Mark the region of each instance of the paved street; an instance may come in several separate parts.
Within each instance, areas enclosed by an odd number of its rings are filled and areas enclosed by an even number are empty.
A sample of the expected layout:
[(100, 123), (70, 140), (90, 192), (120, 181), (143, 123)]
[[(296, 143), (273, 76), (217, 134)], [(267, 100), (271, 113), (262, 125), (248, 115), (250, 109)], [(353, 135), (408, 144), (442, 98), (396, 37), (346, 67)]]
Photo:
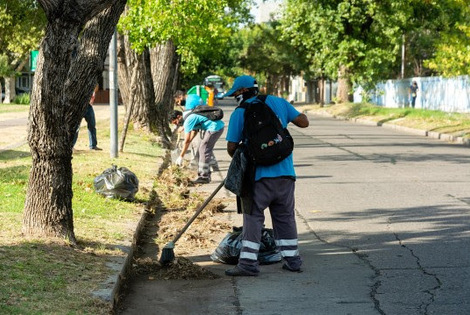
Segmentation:
[[(470, 314), (470, 166), (470, 148), (385, 128), (357, 124), (328, 118), (309, 115), (310, 127), (306, 129), (290, 126), (296, 145), (294, 154), (298, 179), (296, 185), (296, 206), (301, 252), (304, 260), (303, 273), (292, 273), (281, 270), (281, 263), (262, 267), (258, 278), (232, 278), (224, 276), (224, 270), (231, 266), (211, 263), (209, 253), (196, 253), (189, 258), (222, 277), (214, 280), (202, 280), (148, 281), (135, 283), (125, 300), (128, 307), (119, 314), (384, 314)], [(218, 143), (215, 152), (222, 170), (214, 175), (213, 182), (200, 188), (209, 191), (213, 190), (225, 176), (230, 160), (225, 149), (225, 134)], [(235, 203), (230, 203), (227, 209), (226, 221), (238, 227), (241, 223), (241, 216), (235, 213)], [(233, 109), (231, 101), (223, 100), (226, 121)], [(218, 196), (234, 197), (223, 189)], [(266, 227), (271, 227), (268, 217)], [(2, 133), (8, 128), (0, 128)]]
[[(298, 178), (296, 185), (296, 207), (301, 251), (304, 261), (304, 272), (299, 274), (282, 271), (280, 263), (262, 267), (258, 278), (231, 278), (223, 275), (224, 270), (231, 266), (211, 263), (208, 255), (198, 255), (190, 258), (222, 277), (216, 280), (147, 281), (135, 284), (126, 300), (129, 307), (121, 314), (380, 314), (470, 314), (470, 184), (470, 148), (379, 127), (368, 126), (327, 118), (309, 115), (311, 126), (306, 129), (289, 127), (296, 141), (295, 161)], [(225, 149), (226, 141), (219, 140), (216, 152), (222, 170), (211, 184), (203, 187), (208, 191), (213, 190), (225, 175), (229, 162)], [(227, 219), (234, 225), (240, 225), (240, 215), (236, 214), (234, 203), (228, 207)], [(224, 105), (227, 121), (233, 107)], [(229, 196), (228, 192), (223, 190), (219, 194)], [(271, 226), (268, 218), (267, 227)]]

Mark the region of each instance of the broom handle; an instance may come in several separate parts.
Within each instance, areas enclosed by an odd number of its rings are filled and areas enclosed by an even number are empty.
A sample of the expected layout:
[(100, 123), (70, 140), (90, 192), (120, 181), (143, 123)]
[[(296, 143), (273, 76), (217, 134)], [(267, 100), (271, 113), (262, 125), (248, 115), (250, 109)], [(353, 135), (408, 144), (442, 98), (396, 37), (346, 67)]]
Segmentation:
[(191, 218), (186, 224), (183, 228), (174, 239), (172, 243), (176, 243), (177, 241), (188, 228), (196, 218), (202, 211), (217, 193), (223, 186), (225, 182), (225, 178), (213, 192), (204, 202), (194, 214)]

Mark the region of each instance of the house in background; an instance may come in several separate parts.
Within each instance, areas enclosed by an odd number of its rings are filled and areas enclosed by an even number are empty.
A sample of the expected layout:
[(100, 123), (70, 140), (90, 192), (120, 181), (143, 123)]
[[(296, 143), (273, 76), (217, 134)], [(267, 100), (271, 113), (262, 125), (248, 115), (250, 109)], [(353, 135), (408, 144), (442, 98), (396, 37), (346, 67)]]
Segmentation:
[[(105, 59), (104, 68), (102, 74), (98, 80), (99, 89), (95, 97), (95, 103), (100, 104), (109, 104), (109, 53)], [(20, 75), (16, 77), (15, 82), (15, 91), (16, 95), (25, 93), (29, 93), (32, 89), (33, 81), (35, 72), (31, 70), (31, 59), (24, 68)], [(2, 78), (2, 86), (4, 89), (4, 81)], [(123, 104), (120, 98), (119, 99), (119, 104)], [(4, 93), (4, 91), (1, 92)]]

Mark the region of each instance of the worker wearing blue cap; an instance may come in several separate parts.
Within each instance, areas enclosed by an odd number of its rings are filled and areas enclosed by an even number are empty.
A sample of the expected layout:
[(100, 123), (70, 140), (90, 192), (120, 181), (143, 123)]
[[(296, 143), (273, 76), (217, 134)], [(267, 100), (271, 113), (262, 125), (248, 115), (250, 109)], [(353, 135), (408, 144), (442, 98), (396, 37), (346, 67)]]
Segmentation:
[[(242, 246), (238, 263), (235, 268), (226, 270), (225, 274), (229, 276), (257, 276), (260, 272), (259, 267), (258, 256), (265, 217), (264, 210), (268, 207), (271, 214), (275, 239), (276, 244), (284, 260), (283, 269), (294, 272), (300, 272), (302, 261), (298, 249), (298, 240), (294, 209), (295, 173), (292, 154), (272, 165), (255, 165), (254, 176), (254, 183), (249, 194), (251, 207), (241, 207), (243, 219)], [(233, 157), (238, 148), (247, 143), (243, 131), (245, 122), (244, 115), (245, 111), (251, 104), (258, 103), (260, 99), (271, 109), (281, 122), (283, 128), (286, 128), (289, 122), (299, 127), (304, 128), (308, 127), (309, 123), (307, 116), (299, 112), (285, 99), (270, 95), (264, 96), (258, 96), (258, 85), (256, 79), (248, 75), (244, 75), (236, 78), (232, 87), (224, 96), (233, 96), (239, 105), (231, 115), (226, 137), (228, 154)]]

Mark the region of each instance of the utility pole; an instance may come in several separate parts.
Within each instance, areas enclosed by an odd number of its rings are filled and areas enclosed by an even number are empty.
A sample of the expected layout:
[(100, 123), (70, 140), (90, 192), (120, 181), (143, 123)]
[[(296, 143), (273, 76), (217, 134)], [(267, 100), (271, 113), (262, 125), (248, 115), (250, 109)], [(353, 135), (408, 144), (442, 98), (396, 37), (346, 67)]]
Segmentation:
[(110, 116), (110, 158), (118, 158), (118, 94), (117, 71), (117, 52), (116, 54), (117, 46), (117, 34), (116, 29), (111, 40), (109, 52), (109, 85), (110, 89), (109, 94)]

